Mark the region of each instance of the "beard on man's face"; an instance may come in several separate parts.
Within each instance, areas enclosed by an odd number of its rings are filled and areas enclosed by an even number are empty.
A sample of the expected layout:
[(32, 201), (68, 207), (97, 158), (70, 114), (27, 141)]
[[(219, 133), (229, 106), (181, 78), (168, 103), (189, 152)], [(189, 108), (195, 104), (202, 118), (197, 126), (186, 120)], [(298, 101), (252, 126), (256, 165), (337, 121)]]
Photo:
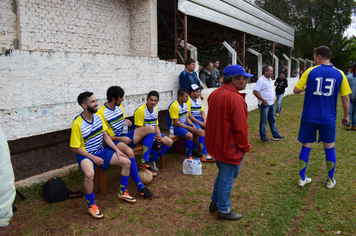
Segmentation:
[(91, 108), (93, 107), (88, 107), (87, 110), (92, 113), (93, 113), (93, 114), (97, 112), (97, 108), (95, 107)]

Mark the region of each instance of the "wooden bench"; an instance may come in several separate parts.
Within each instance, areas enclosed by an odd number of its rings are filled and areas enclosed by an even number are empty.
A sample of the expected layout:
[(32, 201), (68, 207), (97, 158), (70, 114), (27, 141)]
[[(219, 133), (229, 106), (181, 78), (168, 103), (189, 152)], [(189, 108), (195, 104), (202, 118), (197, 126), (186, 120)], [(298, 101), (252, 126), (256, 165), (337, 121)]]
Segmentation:
[[(107, 180), (106, 171), (102, 169), (102, 168), (98, 166), (95, 171), (94, 180), (94, 192), (97, 193), (100, 191), (101, 193), (106, 194), (107, 192)], [(134, 154), (135, 156), (143, 153), (143, 145), (141, 144), (137, 144), (135, 148), (133, 148)], [(162, 157), (158, 159), (158, 167), (161, 169), (165, 168), (164, 167), (164, 154)], [(171, 138), (173, 141), (174, 142), (182, 139), (182, 138), (176, 135)], [(167, 136), (170, 136), (166, 133), (163, 133)]]

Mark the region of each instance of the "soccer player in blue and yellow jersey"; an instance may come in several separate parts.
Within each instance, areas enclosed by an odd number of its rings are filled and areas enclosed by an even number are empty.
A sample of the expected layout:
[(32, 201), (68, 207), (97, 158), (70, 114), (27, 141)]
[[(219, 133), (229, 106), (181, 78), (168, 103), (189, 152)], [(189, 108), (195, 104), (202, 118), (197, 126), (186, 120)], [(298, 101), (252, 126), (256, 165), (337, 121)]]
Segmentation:
[[(156, 91), (150, 91), (147, 96), (147, 103), (142, 105), (135, 110), (134, 117), (134, 126), (139, 129), (147, 126), (153, 126), (155, 129), (155, 140), (152, 147), (151, 152), (150, 163), (154, 163), (169, 150), (173, 143), (173, 140), (161, 133), (159, 126), (158, 117), (158, 111), (156, 106), (159, 101), (159, 93)], [(153, 175), (156, 176), (157, 174), (153, 172)]]
[[(135, 145), (143, 140), (144, 149), (143, 156), (140, 166), (154, 172), (159, 171), (149, 161), (149, 155), (155, 134), (154, 133), (154, 128), (150, 126), (139, 130), (134, 130), (130, 131), (126, 134), (123, 133), (123, 124), (125, 117), (124, 109), (121, 103), (124, 99), (124, 90), (118, 86), (112, 86), (107, 91), (107, 102), (100, 107), (97, 114), (101, 116), (108, 127), (107, 131), (109, 136), (117, 147), (128, 156), (131, 161), (130, 173), (137, 186), (138, 191), (141, 196), (145, 198), (152, 198), (154, 195), (142, 182), (139, 176), (135, 160), (134, 153), (132, 149)], [(129, 126), (131, 126), (131, 122), (127, 120)]]
[[(200, 136), (196, 136), (193, 138), (192, 151), (193, 156), (197, 156), (202, 157), (202, 161), (207, 162), (212, 162), (216, 161), (209, 155), (208, 155), (205, 143), (205, 134), (206, 114), (205, 114), (202, 102), (200, 98), (201, 96), (200, 88), (197, 84), (192, 84), (189, 91), (189, 98), (187, 102), (188, 114), (189, 119), (190, 119), (198, 130), (202, 128), (204, 132), (204, 136), (198, 137)], [(198, 151), (198, 145), (200, 148), (201, 152)]]
[[(112, 165), (118, 165), (122, 166), (121, 173), (120, 191), (119, 189), (118, 197), (129, 202), (136, 202), (136, 200), (128, 194), (127, 189), (130, 172), (130, 165), (131, 163), (127, 156), (118, 149), (108, 135), (106, 131), (108, 127), (99, 116), (95, 114), (98, 106), (95, 96), (90, 92), (83, 92), (78, 97), (78, 104), (85, 110), (73, 120), (71, 131), (70, 146), (72, 150), (76, 155), (79, 166), (84, 174), (84, 188), (85, 194), (88, 204), (88, 212), (95, 218), (102, 218), (103, 216), (95, 203), (93, 188), (93, 181), (95, 168), (99, 166), (106, 170)], [(107, 146), (104, 146), (104, 141)], [(108, 145), (111, 149), (107, 148)]]
[(192, 148), (193, 138), (195, 136), (201, 137), (205, 134), (204, 130), (200, 129), (198, 130), (188, 117), (188, 110), (186, 102), (189, 100), (188, 90), (182, 88), (178, 90), (178, 99), (170, 104), (167, 114), (167, 123), (168, 127), (173, 125), (175, 134), (185, 139), (185, 152), (188, 159), (192, 159), (191, 152)]
[(319, 131), (319, 142), (323, 142), (326, 158), (327, 170), (328, 174), (326, 184), (326, 188), (333, 188), (336, 184), (334, 176), (336, 161), (335, 146), (334, 148), (337, 112), (336, 108), (338, 95), (340, 93), (344, 113), (342, 119), (342, 124), (346, 126), (349, 122), (349, 95), (351, 91), (344, 73), (330, 64), (331, 52), (329, 48), (324, 45), (314, 49), (314, 62), (316, 66), (310, 68), (304, 72), (301, 78), (295, 86), (293, 92), (298, 94), (305, 90), (305, 96), (300, 128), (298, 139), (302, 144), (302, 149), (300, 153), (299, 160), (300, 178), (297, 184), (302, 187), (306, 184), (311, 182), (312, 178), (307, 178), (305, 174), (310, 152), (313, 144), (316, 140), (316, 132)]

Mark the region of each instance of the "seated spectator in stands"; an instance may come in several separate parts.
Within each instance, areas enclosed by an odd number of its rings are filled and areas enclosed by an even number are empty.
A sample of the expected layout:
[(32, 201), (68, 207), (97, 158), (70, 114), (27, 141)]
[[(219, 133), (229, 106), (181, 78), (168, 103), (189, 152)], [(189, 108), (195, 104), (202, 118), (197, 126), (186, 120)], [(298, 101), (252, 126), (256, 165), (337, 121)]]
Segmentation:
[(215, 79), (216, 81), (217, 79), (220, 74), (220, 72), (218, 68), (219, 68), (219, 61), (217, 60), (213, 60), (213, 68), (212, 72), (213, 76)]
[(224, 75), (219, 75), (216, 81), (217, 86), (220, 87), (223, 83)]
[[(133, 125), (136, 129), (140, 129), (146, 126), (153, 126), (155, 129), (155, 135), (149, 159), (149, 162), (152, 163), (156, 168), (156, 161), (161, 157), (169, 150), (173, 143), (172, 139), (162, 134), (158, 125), (158, 110), (156, 106), (159, 100), (159, 93), (156, 91), (150, 91), (147, 96), (147, 103), (142, 105), (135, 110), (134, 117), (134, 125)], [(153, 176), (157, 176), (157, 172), (152, 172)]]
[[(175, 135), (179, 136), (185, 139), (185, 152), (188, 159), (192, 159), (192, 148), (193, 140), (199, 139), (199, 137), (205, 136), (205, 132), (201, 129), (197, 129), (188, 116), (188, 111), (187, 102), (189, 98), (188, 92), (189, 91), (181, 87), (178, 91), (178, 99), (170, 104), (167, 111), (167, 116), (166, 120), (168, 127), (173, 126)], [(198, 156), (197, 153), (193, 153), (193, 155)]]
[[(204, 68), (200, 75), (200, 78), (203, 83), (207, 85), (208, 88), (215, 87), (217, 87), (214, 77), (212, 73), (213, 68), (213, 64), (212, 62), (208, 62), (205, 69)], [(197, 85), (200, 87), (198, 84)]]
[(198, 78), (197, 73), (193, 70), (195, 70), (196, 62), (194, 59), (190, 58), (186, 59), (188, 60), (185, 60), (184, 64), (186, 68), (185, 70), (181, 72), (180, 77), (179, 75), (180, 88), (184, 88), (187, 90), (189, 90), (191, 84), (196, 84), (201, 87), (200, 82)]

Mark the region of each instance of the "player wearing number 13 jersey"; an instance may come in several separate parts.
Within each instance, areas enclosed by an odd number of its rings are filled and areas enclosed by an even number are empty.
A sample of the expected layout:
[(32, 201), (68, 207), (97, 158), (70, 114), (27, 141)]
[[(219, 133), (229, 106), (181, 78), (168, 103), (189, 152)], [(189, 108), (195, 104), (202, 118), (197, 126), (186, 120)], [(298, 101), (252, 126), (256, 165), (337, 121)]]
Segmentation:
[(293, 93), (299, 93), (305, 90), (305, 97), (298, 140), (303, 144), (299, 159), (300, 178), (297, 184), (302, 187), (306, 184), (311, 182), (311, 178), (307, 178), (305, 174), (310, 152), (313, 144), (316, 140), (316, 132), (319, 131), (319, 142), (323, 142), (326, 156), (327, 170), (328, 174), (326, 184), (327, 188), (333, 188), (336, 183), (334, 176), (336, 162), (336, 158), (334, 145), (335, 139), (336, 119), (337, 111), (336, 111), (338, 95), (340, 94), (344, 112), (342, 120), (343, 125), (348, 125), (349, 95), (351, 92), (348, 82), (343, 72), (339, 70), (330, 64), (331, 52), (329, 48), (324, 45), (314, 49), (314, 62), (317, 66), (307, 69), (295, 86)]

